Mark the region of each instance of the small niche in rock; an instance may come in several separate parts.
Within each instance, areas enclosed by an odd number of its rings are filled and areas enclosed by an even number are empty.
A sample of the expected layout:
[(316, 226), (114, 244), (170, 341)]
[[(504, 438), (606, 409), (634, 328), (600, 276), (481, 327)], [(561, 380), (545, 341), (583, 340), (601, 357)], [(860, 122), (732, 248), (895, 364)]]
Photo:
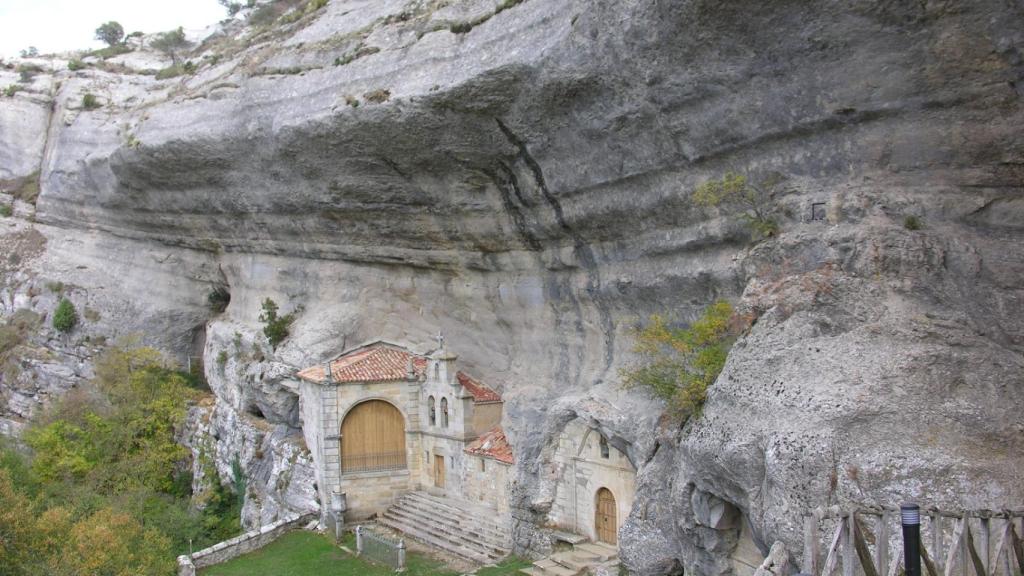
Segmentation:
[(264, 414), (260, 408), (256, 404), (252, 404), (246, 409), (247, 413), (258, 418), (263, 419), (265, 418)]
[(226, 286), (215, 286), (207, 296), (207, 302), (211, 311), (218, 314), (223, 313), (229, 305), (231, 298), (230, 292)]
[(811, 221), (824, 221), (826, 218), (826, 203), (822, 202), (815, 202), (811, 204)]

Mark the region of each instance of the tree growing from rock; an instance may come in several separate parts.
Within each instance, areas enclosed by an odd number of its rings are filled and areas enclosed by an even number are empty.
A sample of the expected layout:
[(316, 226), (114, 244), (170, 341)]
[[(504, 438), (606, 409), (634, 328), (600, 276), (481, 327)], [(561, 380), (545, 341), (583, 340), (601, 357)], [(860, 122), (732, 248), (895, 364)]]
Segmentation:
[(52, 319), (52, 324), (55, 329), (63, 333), (68, 333), (78, 324), (78, 316), (74, 306), (67, 298), (62, 298), (55, 310)]
[(710, 180), (697, 187), (693, 192), (691, 197), (696, 204), (703, 207), (719, 207), (740, 211), (740, 216), (756, 236), (763, 237), (774, 236), (778, 231), (778, 225), (773, 216), (773, 202), (778, 187), (782, 181), (781, 176), (773, 175), (764, 179), (758, 184), (753, 183), (747, 176), (728, 171), (720, 180)]
[(294, 319), (294, 314), (289, 314), (282, 316), (278, 316), (278, 304), (270, 298), (266, 298), (262, 304), (262, 311), (258, 319), (264, 323), (264, 333), (274, 350), (278, 344), (288, 337), (289, 333), (289, 327)]
[(234, 17), (243, 7), (241, 3), (236, 1), (228, 0), (218, 0), (218, 3), (226, 9), (229, 16)]
[(640, 357), (636, 364), (622, 373), (626, 388), (643, 387), (666, 401), (671, 410), (683, 416), (699, 416), (707, 395), (707, 391), (721, 372), (737, 331), (733, 322), (733, 308), (726, 300), (719, 300), (710, 305), (697, 320), (685, 328), (672, 327), (662, 316), (652, 316), (648, 324), (636, 331), (634, 351)]
[(182, 27), (178, 27), (176, 30), (160, 33), (150, 44), (151, 47), (167, 55), (171, 58), (174, 65), (178, 64), (179, 55), (192, 45), (186, 38)]
[(114, 46), (122, 43), (125, 38), (125, 33), (123, 28), (117, 21), (109, 21), (100, 25), (95, 31), (95, 38), (108, 44), (108, 46)]

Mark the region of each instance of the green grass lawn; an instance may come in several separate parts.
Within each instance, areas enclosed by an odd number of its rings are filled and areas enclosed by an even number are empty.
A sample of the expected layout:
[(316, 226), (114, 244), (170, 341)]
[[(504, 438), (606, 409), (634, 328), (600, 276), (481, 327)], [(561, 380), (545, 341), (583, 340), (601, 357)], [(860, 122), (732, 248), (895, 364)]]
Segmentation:
[[(328, 536), (306, 531), (295, 531), (287, 534), (260, 550), (237, 558), (229, 562), (199, 571), (202, 576), (388, 576), (394, 574), (389, 568), (370, 564), (339, 549)], [(419, 554), (409, 553), (407, 559), (407, 568), (404, 574), (411, 576), (454, 576), (459, 573), (447, 569), (443, 563)], [(477, 574), (481, 576), (510, 576), (529, 564), (519, 559), (511, 558), (494, 567), (481, 569)], [(354, 537), (350, 536), (346, 539), (346, 546), (354, 550)]]

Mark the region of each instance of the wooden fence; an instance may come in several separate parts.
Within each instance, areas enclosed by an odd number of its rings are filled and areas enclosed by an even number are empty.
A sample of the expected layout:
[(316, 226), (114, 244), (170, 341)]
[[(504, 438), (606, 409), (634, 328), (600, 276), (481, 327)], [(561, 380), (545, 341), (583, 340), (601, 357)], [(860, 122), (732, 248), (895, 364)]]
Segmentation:
[[(1024, 576), (1024, 547), (1021, 536), (1024, 532), (1024, 510), (953, 512), (932, 509), (921, 511), (921, 542), (922, 574), (927, 576)], [(832, 576), (841, 564), (843, 576), (896, 576), (903, 573), (903, 560), (900, 510), (896, 508), (861, 508), (846, 510), (834, 506), (827, 509), (819, 508), (805, 518), (803, 570), (815, 576)], [(822, 563), (822, 543), (827, 545)]]

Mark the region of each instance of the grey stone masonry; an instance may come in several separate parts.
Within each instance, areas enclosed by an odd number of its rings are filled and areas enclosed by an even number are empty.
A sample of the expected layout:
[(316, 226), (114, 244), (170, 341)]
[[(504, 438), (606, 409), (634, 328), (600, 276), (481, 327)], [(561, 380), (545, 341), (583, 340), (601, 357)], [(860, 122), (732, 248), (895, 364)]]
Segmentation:
[(317, 513), (291, 514), (273, 523), (268, 524), (189, 555), (182, 555), (177, 558), (178, 564), (178, 576), (195, 576), (197, 568), (203, 568), (222, 563), (244, 554), (260, 549), (276, 539), (286, 532), (317, 518)]
[(477, 564), (493, 564), (508, 555), (511, 547), (510, 520), (506, 515), (497, 514), (494, 510), (459, 499), (447, 498), (422, 492), (409, 492), (377, 519), (378, 523), (403, 533), (408, 536), (447, 553)]

